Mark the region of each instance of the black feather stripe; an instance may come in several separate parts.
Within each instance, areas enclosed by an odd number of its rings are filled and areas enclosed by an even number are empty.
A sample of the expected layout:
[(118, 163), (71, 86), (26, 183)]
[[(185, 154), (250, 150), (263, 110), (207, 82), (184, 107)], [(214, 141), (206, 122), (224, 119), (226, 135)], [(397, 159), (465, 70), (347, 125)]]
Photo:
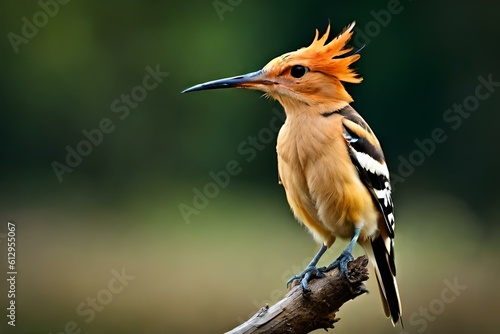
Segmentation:
[(389, 264), (392, 272), (395, 277), (396, 275), (395, 256), (394, 251), (394, 241), (391, 239), (390, 243)]
[(395, 273), (391, 270), (391, 266), (392, 268), (390, 257), (388, 256), (386, 247), (382, 238), (380, 236), (371, 241), (371, 242), (374, 255), (380, 275), (380, 279), (385, 291), (385, 297), (393, 322), (395, 323), (400, 319), (401, 311), (399, 305), (399, 301), (398, 294), (396, 287), (394, 283), (394, 279)]
[(372, 134), (372, 131), (368, 125), (360, 115), (349, 105), (339, 110), (338, 113), (340, 114), (345, 118), (359, 125), (366, 131)]
[(365, 153), (381, 164), (385, 162), (384, 156), (382, 150), (381, 150), (373, 145), (365, 138), (360, 137), (350, 129), (344, 126), (344, 129), (352, 139), (349, 142), (352, 148), (354, 148), (356, 151)]

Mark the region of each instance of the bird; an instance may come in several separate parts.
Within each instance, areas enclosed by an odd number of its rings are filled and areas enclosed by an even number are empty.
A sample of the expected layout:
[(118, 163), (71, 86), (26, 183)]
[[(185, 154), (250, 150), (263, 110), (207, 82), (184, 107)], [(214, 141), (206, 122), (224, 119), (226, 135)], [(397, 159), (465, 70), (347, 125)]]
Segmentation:
[[(368, 124), (351, 105), (353, 99), (344, 87), (344, 83), (359, 84), (363, 78), (350, 66), (360, 58), (359, 52), (347, 44), (352, 37), (355, 22), (351, 22), (340, 34), (328, 41), (330, 34), (330, 23), (321, 38), (317, 29), (313, 41), (310, 45), (274, 58), (260, 70), (243, 75), (206, 82), (186, 89), (181, 93), (205, 90), (227, 88), (242, 88), (261, 91), (266, 96), (278, 101), (284, 108), (286, 118), (278, 134), (276, 148), (278, 160), (279, 183), (284, 187), (287, 200), (297, 220), (304, 225), (321, 248), (302, 273), (292, 277), (287, 283), (299, 280), (304, 293), (310, 292), (309, 283), (312, 279), (323, 277), (327, 271), (337, 267), (345, 278), (348, 271), (348, 263), (353, 260), (352, 250), (356, 243), (362, 246), (374, 269), (385, 313), (394, 326), (402, 317), (401, 303), (396, 278), (396, 269), (394, 257), (394, 235), (395, 221), (389, 170), (379, 141)], [(351, 241), (337, 259), (327, 266), (318, 268), (317, 264), (321, 257), (337, 238)]]

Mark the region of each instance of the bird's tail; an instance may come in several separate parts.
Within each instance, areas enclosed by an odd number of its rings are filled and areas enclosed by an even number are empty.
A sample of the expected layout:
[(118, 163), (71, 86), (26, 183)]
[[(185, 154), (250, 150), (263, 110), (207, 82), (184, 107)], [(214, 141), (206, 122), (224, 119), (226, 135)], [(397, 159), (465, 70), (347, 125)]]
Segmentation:
[(365, 251), (369, 258), (374, 268), (384, 308), (386, 316), (390, 318), (394, 326), (401, 318), (402, 312), (401, 305), (396, 278), (396, 273), (393, 254), (390, 254), (387, 247), (383, 236), (379, 235), (374, 239), (363, 244)]

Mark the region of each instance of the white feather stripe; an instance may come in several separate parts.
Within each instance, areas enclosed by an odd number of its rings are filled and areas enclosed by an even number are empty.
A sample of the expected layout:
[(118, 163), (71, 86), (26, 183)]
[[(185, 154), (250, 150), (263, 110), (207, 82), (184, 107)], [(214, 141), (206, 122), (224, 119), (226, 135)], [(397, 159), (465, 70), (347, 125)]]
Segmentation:
[[(383, 200), (383, 205), (386, 207), (391, 207), (393, 206), (392, 202), (391, 191), (386, 184), (386, 188), (382, 189), (383, 190), (374, 189), (375, 193), (379, 200)], [(394, 217), (392, 217), (392, 220), (394, 220)], [(387, 218), (390, 219), (390, 217)]]
[(381, 163), (374, 159), (369, 155), (363, 152), (354, 151), (356, 152), (356, 157), (360, 165), (367, 170), (377, 175), (382, 175), (389, 179), (389, 172), (386, 164), (385, 163)]
[(395, 214), (391, 213), (387, 215), (387, 217), (392, 226), (394, 227), (395, 222), (394, 219), (394, 215)]

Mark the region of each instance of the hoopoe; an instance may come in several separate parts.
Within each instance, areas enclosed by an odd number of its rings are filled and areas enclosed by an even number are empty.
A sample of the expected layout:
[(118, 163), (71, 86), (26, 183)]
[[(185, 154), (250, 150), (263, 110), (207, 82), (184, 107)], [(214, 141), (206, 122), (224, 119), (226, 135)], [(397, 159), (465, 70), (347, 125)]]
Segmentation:
[[(353, 260), (352, 250), (356, 242), (363, 247), (374, 267), (386, 315), (396, 324), (401, 317), (402, 311), (396, 280), (396, 271), (394, 259), (394, 217), (389, 173), (379, 141), (367, 123), (350, 105), (353, 100), (341, 82), (360, 83), (363, 79), (349, 66), (360, 58), (359, 54), (351, 52), (352, 48), (345, 46), (353, 34), (354, 21), (340, 34), (328, 43), (330, 25), (320, 39), (318, 29), (311, 45), (293, 52), (286, 53), (272, 60), (259, 71), (239, 76), (207, 82), (187, 89), (182, 92), (235, 87), (263, 91), (266, 95), (280, 102), (286, 112), (286, 119), (278, 134), (277, 145), (279, 183), (283, 185), (289, 203), (296, 218), (307, 227), (315, 240), (323, 246), (302, 273), (291, 278), (289, 283), (296, 279), (300, 280), (304, 292), (309, 292), (308, 283), (312, 278), (324, 276), (324, 272), (338, 266), (342, 275), (347, 275), (347, 263)], [(316, 263), (337, 238), (348, 239), (350, 243), (337, 259), (327, 267), (318, 268)]]

